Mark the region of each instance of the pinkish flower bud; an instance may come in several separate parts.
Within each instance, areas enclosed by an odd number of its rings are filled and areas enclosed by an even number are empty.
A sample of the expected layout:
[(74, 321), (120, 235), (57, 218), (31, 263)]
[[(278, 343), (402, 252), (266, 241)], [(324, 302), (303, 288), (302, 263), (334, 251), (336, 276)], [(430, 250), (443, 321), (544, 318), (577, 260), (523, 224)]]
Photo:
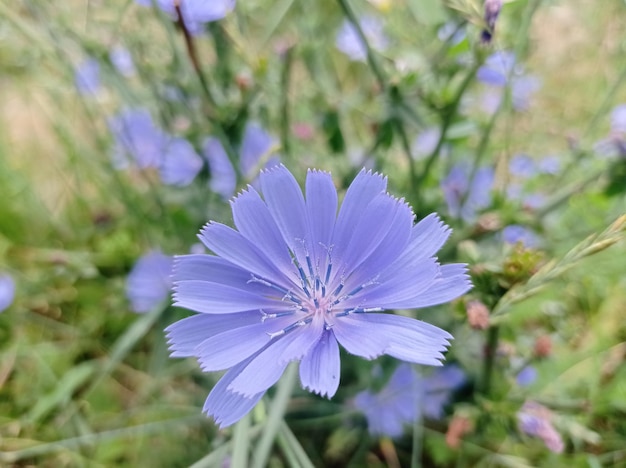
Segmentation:
[(489, 327), (489, 310), (481, 301), (474, 300), (467, 303), (466, 308), (467, 316), (469, 325), (474, 329), (483, 330)]

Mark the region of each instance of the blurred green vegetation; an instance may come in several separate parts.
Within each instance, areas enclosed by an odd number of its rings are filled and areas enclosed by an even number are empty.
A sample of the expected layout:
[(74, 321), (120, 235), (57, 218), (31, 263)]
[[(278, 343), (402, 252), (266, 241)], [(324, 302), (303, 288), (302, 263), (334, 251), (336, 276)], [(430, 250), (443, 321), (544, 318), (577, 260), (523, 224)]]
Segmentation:
[[(106, 119), (125, 106), (146, 106), (167, 130), (185, 137), (198, 147), (205, 136), (222, 132), (229, 141), (238, 141), (247, 120), (259, 121), (281, 139), (282, 160), (301, 180), (308, 166), (330, 170), (342, 191), (363, 163), (351, 164), (348, 154), (372, 154), (375, 168), (389, 175), (391, 193), (406, 197), (419, 217), (437, 210), (456, 229), (441, 261), (468, 261), (477, 287), (471, 295), (494, 307), (511, 287), (522, 287), (547, 261), (563, 258), (589, 235), (602, 232), (625, 211), (625, 186), (605, 193), (613, 171), (594, 150), (594, 143), (608, 135), (610, 109), (625, 101), (626, 2), (512, 0), (505, 3), (492, 46), (478, 45), (482, 3), (477, 0), (404, 0), (376, 8), (376, 2), (352, 2), (357, 12), (373, 12), (384, 17), (393, 46), (378, 58), (385, 75), (382, 82), (366, 64), (348, 61), (333, 45), (343, 14), (336, 2), (240, 0), (234, 12), (194, 42), (213, 96), (208, 98), (189, 58), (183, 35), (165, 14), (127, 2), (0, 0), (0, 253), (0, 270), (12, 273), (18, 286), (15, 304), (0, 316), (0, 465), (17, 466), (221, 466), (245, 446), (257, 454), (275, 391), (240, 424), (221, 432), (200, 410), (217, 376), (202, 373), (192, 359), (170, 359), (162, 329), (189, 312), (166, 306), (144, 315), (132, 314), (125, 296), (125, 279), (136, 259), (153, 247), (172, 255), (187, 253), (200, 226), (209, 219), (231, 223), (230, 207), (206, 188), (206, 180), (184, 190), (163, 186), (152, 171), (114, 171)], [(456, 337), (448, 358), (461, 364), (471, 379), (443, 421), (429, 422), (423, 429), (422, 466), (560, 466), (583, 467), (626, 466), (626, 331), (623, 318), (626, 302), (626, 244), (616, 236), (616, 245), (579, 261), (498, 319), (499, 343), (489, 390), (481, 393), (486, 333), (467, 326), (464, 300), (432, 311), (418, 311), (418, 317), (445, 327)], [(475, 226), (448, 217), (439, 184), (452, 162), (437, 160), (427, 173), (426, 162), (411, 159), (407, 145), (424, 127), (446, 125), (446, 117), (461, 105), (456, 94), (476, 72), (458, 59), (466, 53), (480, 61), (495, 50), (516, 50), (527, 70), (539, 76), (543, 84), (526, 112), (515, 112), (506, 104), (491, 128), (487, 118), (452, 115), (448, 139), (457, 160), (481, 156), (496, 167), (498, 194)], [(409, 431), (399, 440), (369, 438), (364, 419), (349, 406), (353, 395), (369, 385), (372, 364), (342, 353), (342, 386), (332, 402), (296, 389), (280, 427), (267, 466), (408, 466), (416, 446)], [(555, 206), (546, 212), (523, 212), (506, 201), (507, 166), (511, 156), (521, 151), (539, 157), (556, 154), (568, 171), (553, 179), (538, 179), (534, 188), (549, 195)], [(551, 454), (540, 440), (519, 436), (514, 414), (526, 399), (538, 401), (556, 413), (554, 424), (567, 442), (564, 454)], [(487, 221), (494, 220), (498, 226), (525, 220), (545, 238), (539, 253), (504, 249)], [(104, 90), (92, 99), (78, 95), (73, 84), (74, 67), (87, 56), (99, 59)], [(132, 51), (139, 75), (128, 80), (115, 73), (107, 55), (111, 46), (121, 43)], [(436, 39), (438, 27), (451, 18), (468, 24), (468, 39), (451, 48)], [(446, 444), (447, 425), (454, 415), (466, 415), (475, 424), (456, 450)], [(533, 363), (539, 378), (527, 388), (514, 384), (519, 363)], [(547, 357), (536, 357), (536, 339), (547, 335), (552, 345)], [(296, 137), (294, 130), (299, 124), (311, 129), (311, 137)], [(168, 88), (181, 92), (181, 100), (166, 100)], [(395, 361), (381, 359), (387, 376)], [(468, 94), (480, 88), (469, 80)]]

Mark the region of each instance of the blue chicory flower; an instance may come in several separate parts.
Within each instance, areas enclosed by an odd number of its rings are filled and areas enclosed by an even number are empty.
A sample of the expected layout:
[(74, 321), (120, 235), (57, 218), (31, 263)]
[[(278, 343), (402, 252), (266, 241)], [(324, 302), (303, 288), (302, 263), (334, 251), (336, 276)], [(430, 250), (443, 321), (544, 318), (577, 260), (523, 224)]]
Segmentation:
[[(239, 168), (244, 179), (248, 181), (254, 180), (261, 166), (268, 168), (278, 164), (278, 160), (273, 158), (265, 159), (276, 144), (275, 138), (267, 133), (258, 123), (247, 123), (240, 147), (239, 158)], [(211, 175), (209, 186), (212, 191), (227, 199), (233, 196), (237, 185), (237, 177), (236, 172), (222, 144), (218, 139), (211, 137), (206, 139), (203, 145), (203, 154), (208, 162)]]
[[(187, 29), (194, 35), (202, 33), (203, 27), (205, 23), (221, 20), (234, 9), (237, 0), (179, 0), (180, 8), (184, 23)], [(158, 7), (173, 19), (177, 19), (178, 15), (175, 6), (175, 0), (155, 0)], [(135, 0), (137, 4), (144, 6), (152, 6), (154, 0)]]
[(156, 168), (160, 166), (170, 140), (169, 135), (155, 125), (148, 110), (139, 108), (140, 109), (128, 109), (121, 112), (109, 120), (109, 126), (115, 141), (113, 155), (114, 165), (120, 169), (128, 166), (130, 157), (140, 169)]
[(12, 277), (9, 274), (3, 273), (0, 276), (0, 312), (3, 312), (5, 310), (13, 303), (15, 295), (15, 283)]
[(615, 134), (626, 134), (626, 104), (620, 104), (613, 109), (611, 115), (611, 132)]
[(537, 371), (534, 366), (528, 365), (523, 368), (516, 376), (516, 382), (519, 386), (524, 387), (528, 386), (535, 382), (537, 378)]
[(202, 168), (203, 164), (203, 160), (196, 152), (192, 145), (186, 140), (182, 138), (173, 138), (167, 146), (160, 167), (160, 173), (161, 179), (165, 184), (178, 186), (182, 187), (191, 184)]
[(463, 164), (459, 164), (452, 167), (447, 177), (442, 181), (441, 185), (450, 215), (456, 218), (461, 218), (469, 223), (474, 220), (476, 216), (476, 212), (487, 207), (491, 201), (491, 192), (494, 181), (494, 172), (492, 168), (488, 167), (478, 168), (475, 173), (473, 178), (470, 183), (470, 169), (468, 165)]
[(485, 84), (495, 86), (502, 87), (506, 85), (511, 75), (516, 64), (516, 58), (514, 53), (507, 51), (497, 51), (488, 57), (483, 65), (478, 70), (476, 76), (479, 81)]
[(535, 402), (527, 401), (517, 414), (519, 429), (526, 434), (542, 439), (548, 449), (553, 452), (560, 453), (564, 450), (564, 444), (560, 434), (556, 430), (552, 424), (552, 414), (549, 409)]
[(437, 147), (437, 145), (441, 136), (441, 129), (438, 127), (431, 127), (426, 129), (415, 138), (411, 147), (411, 154), (413, 158), (419, 160), (431, 155)]
[(139, 258), (132, 269), (127, 278), (126, 289), (126, 294), (131, 304), (131, 309), (137, 313), (145, 313), (150, 311), (163, 302), (169, 295), (171, 288), (172, 257), (163, 254), (157, 251), (152, 251)]
[[(338, 50), (345, 54), (353, 61), (366, 61), (367, 57), (367, 50), (356, 29), (352, 23), (345, 19), (337, 34), (335, 44)], [(379, 18), (369, 15), (365, 15), (359, 20), (359, 24), (369, 44), (374, 50), (383, 51), (388, 47), (389, 41), (383, 30), (383, 25)]]
[(515, 154), (511, 159), (509, 163), (509, 170), (510, 174), (516, 177), (524, 179), (532, 176), (536, 174), (537, 170), (534, 160), (529, 155), (523, 154)]
[(196, 356), (204, 372), (228, 370), (208, 396), (204, 409), (222, 427), (231, 425), (253, 408), (269, 387), (278, 380), (290, 362), (300, 361), (300, 377), (303, 387), (331, 398), (338, 388), (340, 373), (339, 343), (351, 354), (370, 359), (386, 354), (402, 360), (429, 365), (439, 365), (451, 335), (437, 327), (405, 316), (381, 313), (389, 309), (411, 309), (445, 303), (466, 292), (471, 287), (464, 264), (439, 265), (434, 256), (451, 232), (434, 213), (415, 225), (410, 206), (386, 193), (387, 181), (382, 175), (361, 171), (348, 189), (338, 214), (338, 196), (330, 174), (315, 170), (308, 171), (304, 196), (295, 178), (283, 165), (261, 171), (260, 182), (263, 198), (251, 185), (231, 201), (235, 229), (212, 221), (203, 228), (198, 237), (214, 255), (187, 255), (176, 257), (174, 271), (174, 304), (200, 313), (175, 323), (166, 329), (173, 357)]
[(502, 231), (502, 238), (505, 243), (510, 244), (515, 244), (520, 243), (524, 246), (530, 248), (538, 246), (540, 242), (539, 237), (531, 230), (519, 225), (513, 224), (505, 227)]
[(100, 64), (95, 58), (88, 58), (81, 63), (75, 70), (74, 82), (77, 89), (82, 95), (94, 95), (98, 93), (101, 87), (100, 72)]
[(118, 72), (122, 75), (126, 77), (131, 77), (135, 75), (136, 71), (132, 56), (128, 49), (120, 45), (116, 45), (111, 48), (109, 54), (109, 58), (112, 64)]
[(541, 83), (540, 79), (533, 75), (514, 76), (511, 81), (511, 98), (513, 109), (517, 111), (523, 111), (528, 109), (531, 98), (541, 87)]
[(425, 377), (420, 375), (407, 364), (403, 364), (398, 367), (382, 390), (377, 393), (366, 391), (358, 393), (354, 400), (355, 407), (365, 415), (368, 425), (368, 431), (375, 436), (400, 437), (403, 432), (403, 426), (409, 424), (422, 417), (433, 419), (440, 419), (443, 415), (444, 408), (449, 402), (454, 390), (463, 385), (466, 379), (463, 371), (455, 365), (446, 366), (436, 370), (431, 374)]
[(543, 158), (539, 161), (538, 166), (539, 171), (545, 174), (555, 175), (560, 171), (561, 167), (561, 162), (558, 156), (552, 155), (554, 156), (547, 156)]

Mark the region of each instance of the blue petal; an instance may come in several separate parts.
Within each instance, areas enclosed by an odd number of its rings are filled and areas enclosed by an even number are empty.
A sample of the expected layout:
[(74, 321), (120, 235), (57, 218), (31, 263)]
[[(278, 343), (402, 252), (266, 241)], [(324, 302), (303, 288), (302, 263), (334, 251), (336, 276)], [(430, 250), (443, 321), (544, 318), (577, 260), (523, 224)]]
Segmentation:
[(404, 308), (417, 308), (422, 302), (422, 296), (431, 286), (438, 276), (440, 269), (435, 260), (431, 258), (425, 259), (415, 259), (408, 256), (402, 256), (378, 276), (375, 284), (367, 286), (360, 292), (353, 297), (341, 303), (343, 308), (361, 307), (365, 304), (385, 309)]
[(302, 360), (300, 364), (300, 378), (303, 387), (322, 396), (333, 397), (338, 388), (340, 377), (340, 357), (338, 344), (334, 336), (331, 331), (326, 330), (315, 345)]
[(308, 224), (305, 201), (301, 190), (294, 176), (289, 172), (285, 166), (281, 165), (263, 171), (260, 176), (260, 180), (263, 194), (268, 207), (281, 233), (286, 244), (296, 256), (301, 265), (306, 265), (306, 257), (308, 252), (312, 251), (312, 241)]
[(255, 123), (248, 123), (245, 129), (241, 145), (240, 154), (240, 166), (242, 175), (246, 180), (251, 181), (255, 178), (260, 167), (262, 167), (262, 159), (268, 156), (274, 144), (274, 138), (269, 134), (259, 125)]
[(187, 186), (194, 180), (202, 168), (203, 162), (200, 156), (196, 153), (194, 148), (188, 141), (181, 138), (174, 138), (168, 144), (161, 163), (160, 169), (160, 175), (163, 182), (168, 185), (181, 186)]
[(230, 369), (218, 382), (209, 394), (204, 406), (203, 411), (214, 418), (221, 428), (227, 427), (238, 421), (254, 407), (264, 395), (265, 391), (256, 394), (250, 397), (246, 397), (227, 390), (228, 387), (250, 360), (246, 360)]
[(250, 311), (250, 312), (216, 315), (210, 315), (204, 314), (194, 315), (178, 321), (167, 327), (165, 331), (172, 357), (183, 357), (198, 356), (196, 348), (202, 342), (215, 335), (232, 329), (241, 327), (260, 322), (262, 316), (259, 311)]
[[(355, 227), (362, 217), (371, 201), (386, 190), (387, 179), (379, 174), (375, 174), (362, 170), (350, 185), (347, 191), (338, 215), (332, 242), (334, 250), (340, 257), (346, 250), (355, 232)], [(341, 269), (335, 268), (336, 272)]]
[(204, 227), (199, 236), (204, 245), (216, 254), (241, 268), (280, 285), (288, 290), (293, 285), (281, 271), (276, 268), (272, 261), (267, 258), (254, 244), (247, 239), (239, 232), (219, 223), (209, 223)]
[(339, 342), (350, 352), (371, 359), (383, 353), (404, 360), (429, 365), (441, 365), (439, 361), (444, 358), (441, 352), (446, 350), (448, 339), (453, 338), (447, 332), (424, 322), (402, 316), (386, 314), (355, 314), (337, 319), (332, 329)]
[(208, 162), (211, 178), (209, 182), (209, 186), (212, 191), (222, 196), (223, 199), (227, 199), (234, 195), (237, 183), (237, 179), (236, 172), (221, 142), (216, 138), (210, 137), (203, 142), (202, 153)]
[(409, 241), (413, 224), (413, 214), (409, 206), (401, 200), (397, 200), (385, 194), (380, 194), (368, 207), (367, 212), (355, 228), (356, 232), (366, 233), (358, 239), (353, 239), (344, 258), (344, 263), (348, 277), (345, 283), (348, 291), (361, 284), (375, 277), (398, 258), (405, 250)]
[(196, 351), (203, 371), (208, 372), (226, 369), (243, 361), (261, 349), (272, 339), (270, 333), (276, 331), (276, 324), (275, 320), (271, 320), (228, 330), (207, 339), (200, 344)]
[(322, 332), (323, 322), (314, 320), (311, 324), (299, 327), (283, 336), (279, 337), (256, 356), (250, 362), (233, 381), (229, 386), (229, 390), (246, 396), (250, 396), (266, 390), (279, 379), (289, 362), (302, 359), (319, 339)]
[(294, 281), (298, 281), (299, 275), (291, 260), (288, 249), (277, 226), (272, 217), (268, 208), (254, 188), (249, 186), (247, 190), (242, 191), (231, 203), (234, 221), (239, 232), (262, 251), (275, 263), (278, 268), (284, 272), (293, 272)]
[(442, 222), (436, 213), (432, 213), (423, 219), (413, 227), (411, 235), (411, 240), (404, 255), (411, 256), (417, 258), (428, 258), (434, 256), (436, 252), (440, 249), (447, 240), (451, 233), (451, 229)]
[(331, 177), (329, 173), (315, 170), (309, 170), (307, 174), (306, 185), (306, 204), (312, 238), (314, 240), (313, 249), (315, 253), (315, 264), (324, 264), (327, 256), (327, 248), (330, 247), (337, 214), (338, 199), (336, 190)]
[(467, 268), (465, 264), (448, 264), (440, 267), (440, 275), (425, 292), (416, 299), (412, 307), (426, 307), (441, 304), (452, 300), (462, 295), (471, 289), (472, 285), (467, 274)]
[(266, 297), (252, 293), (246, 290), (218, 283), (198, 280), (178, 281), (174, 288), (174, 306), (183, 307), (202, 313), (219, 314), (257, 310), (266, 308), (274, 310), (291, 310), (291, 306), (285, 302), (281, 301), (282, 296), (273, 297)]

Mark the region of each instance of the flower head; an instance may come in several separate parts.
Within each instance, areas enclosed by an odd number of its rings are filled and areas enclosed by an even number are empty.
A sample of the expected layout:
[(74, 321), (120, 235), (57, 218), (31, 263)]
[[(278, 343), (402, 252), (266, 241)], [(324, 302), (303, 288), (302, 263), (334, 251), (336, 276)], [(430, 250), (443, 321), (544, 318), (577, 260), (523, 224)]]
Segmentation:
[(134, 312), (141, 313), (148, 312), (165, 300), (169, 294), (171, 287), (171, 282), (172, 258), (159, 252), (153, 251), (143, 256), (138, 260), (129, 274), (127, 279), (126, 290), (126, 294), (131, 304), (131, 308)]
[(354, 400), (355, 407), (365, 415), (368, 423), (368, 430), (373, 435), (385, 435), (391, 437), (398, 437), (402, 435), (404, 424), (410, 424), (422, 416), (434, 419), (441, 419), (444, 408), (449, 401), (453, 391), (465, 383), (465, 375), (461, 369), (453, 365), (442, 367), (426, 377), (422, 376), (406, 364), (402, 364), (396, 370), (384, 388), (378, 393), (364, 391), (357, 394)]
[[(367, 57), (367, 51), (366, 47), (353, 24), (345, 20), (337, 34), (336, 39), (336, 46), (340, 51), (348, 56), (351, 60), (358, 61), (366, 61)], [(360, 19), (359, 24), (367, 40), (372, 48), (380, 51), (385, 50), (388, 46), (388, 39), (384, 32), (382, 22), (375, 16), (366, 15)]]
[(516, 244), (520, 243), (527, 248), (537, 247), (540, 243), (540, 238), (531, 230), (518, 224), (513, 224), (505, 227), (502, 231), (502, 238), (505, 243), (510, 244)]
[(450, 214), (454, 217), (460, 217), (466, 221), (474, 221), (477, 211), (487, 207), (491, 201), (491, 192), (494, 181), (494, 173), (493, 169), (488, 167), (478, 168), (470, 182), (470, 168), (466, 165), (461, 164), (453, 166), (447, 177), (442, 181), (441, 185)]
[(386, 193), (386, 177), (362, 170), (349, 188), (338, 212), (338, 196), (330, 174), (314, 170), (308, 171), (304, 196), (292, 174), (283, 165), (262, 171), (260, 178), (262, 196), (250, 186), (231, 201), (235, 229), (212, 221), (203, 228), (199, 238), (214, 255), (188, 255), (176, 257), (174, 271), (174, 304), (201, 313), (175, 323), (166, 329), (173, 357), (196, 356), (204, 371), (228, 370), (209, 395), (204, 410), (222, 426), (229, 426), (247, 413), (279, 378), (290, 362), (300, 361), (300, 378), (304, 388), (332, 398), (338, 387), (340, 374), (339, 343), (351, 354), (370, 359), (386, 354), (402, 360), (429, 365), (439, 365), (451, 335), (437, 327), (408, 317), (383, 313), (386, 309), (409, 309), (440, 304), (458, 297), (471, 287), (463, 264), (440, 265), (434, 256), (451, 232), (434, 213), (414, 226), (414, 216), (408, 205)]
[[(176, 10), (176, 4), (180, 4), (180, 9), (185, 26), (194, 35), (201, 34), (205, 23), (221, 20), (234, 9), (236, 0), (177, 0), (156, 0), (157, 6), (174, 20), (178, 19), (178, 14)], [(148, 7), (152, 5), (153, 0), (135, 0), (137, 4)]]
[(2, 273), (0, 276), (0, 312), (2, 312), (10, 306), (13, 302), (15, 294), (15, 283), (12, 277), (6, 273)]
[(203, 164), (203, 160), (196, 152), (192, 145), (186, 140), (182, 138), (173, 138), (167, 146), (163, 158), (160, 168), (161, 179), (165, 184), (179, 186), (187, 186), (193, 181), (202, 168)]
[(517, 414), (518, 424), (521, 431), (529, 435), (542, 439), (548, 449), (553, 452), (560, 453), (564, 450), (564, 444), (560, 434), (555, 429), (551, 421), (553, 416), (551, 411), (547, 408), (535, 402), (527, 401)]
[(128, 49), (120, 45), (116, 45), (111, 48), (109, 55), (109, 59), (117, 71), (124, 76), (129, 77), (136, 75), (136, 71), (132, 56)]
[(75, 75), (74, 79), (77, 90), (84, 95), (93, 95), (97, 94), (101, 87), (100, 74), (100, 64), (96, 59), (88, 58), (78, 65), (75, 71)]
[[(271, 152), (276, 142), (275, 138), (265, 131), (258, 123), (247, 123), (240, 147), (239, 162), (239, 168), (244, 178), (249, 181), (253, 181), (258, 173), (259, 167), (264, 164), (266, 168), (278, 164), (278, 160), (273, 158), (265, 159)], [(233, 196), (237, 185), (237, 174), (221, 142), (213, 137), (208, 137), (203, 144), (203, 153), (208, 162), (211, 175), (209, 186), (211, 190), (227, 199)]]
[(127, 166), (130, 158), (136, 163), (139, 168), (159, 167), (170, 139), (169, 135), (155, 125), (148, 110), (139, 108), (140, 109), (128, 109), (121, 112), (109, 120), (109, 126), (115, 141), (113, 155), (115, 167), (122, 168)]

